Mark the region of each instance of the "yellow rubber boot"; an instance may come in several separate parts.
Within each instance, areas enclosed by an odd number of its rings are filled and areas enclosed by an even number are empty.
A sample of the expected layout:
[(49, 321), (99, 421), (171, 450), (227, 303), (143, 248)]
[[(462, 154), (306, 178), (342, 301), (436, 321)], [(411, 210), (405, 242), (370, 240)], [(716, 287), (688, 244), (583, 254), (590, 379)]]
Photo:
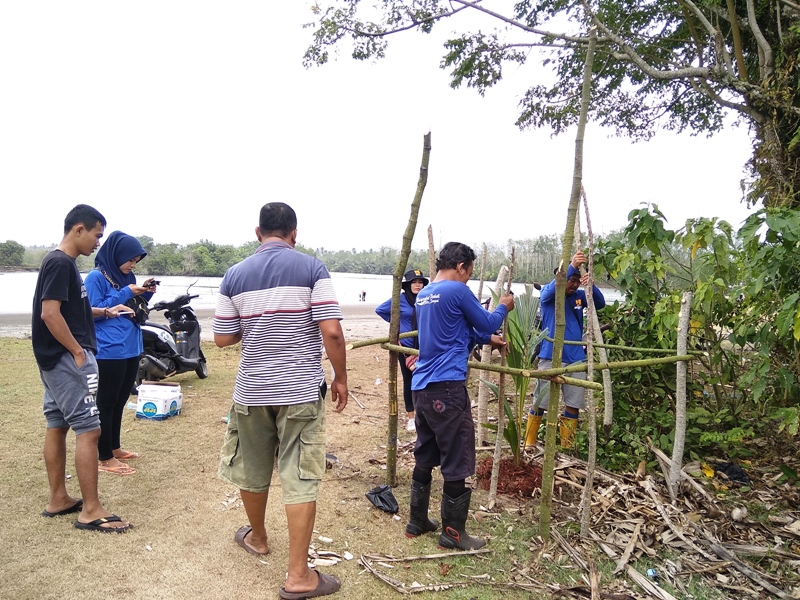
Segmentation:
[(534, 448), (536, 444), (539, 429), (543, 419), (543, 416), (539, 415), (540, 416), (529, 414), (528, 417), (526, 429), (525, 448), (527, 450)]
[(573, 448), (575, 436), (577, 429), (578, 419), (562, 416), (560, 422), (560, 430), (561, 446), (565, 449)]

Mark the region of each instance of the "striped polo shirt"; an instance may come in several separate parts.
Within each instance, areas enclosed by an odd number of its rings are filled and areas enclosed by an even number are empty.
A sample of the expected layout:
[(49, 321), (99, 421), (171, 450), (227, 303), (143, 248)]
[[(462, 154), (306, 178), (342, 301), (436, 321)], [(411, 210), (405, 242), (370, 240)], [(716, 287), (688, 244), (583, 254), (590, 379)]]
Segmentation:
[(286, 242), (269, 242), (261, 245), (253, 255), (233, 266), (226, 273), (221, 284), (214, 317), (213, 332), (222, 335), (242, 335), (241, 359), (233, 393), (233, 402), (254, 406), (299, 404), (318, 400), (318, 387), (325, 379), (321, 363), (322, 339), (318, 321), (343, 318), (328, 271), (318, 259), (295, 250)]

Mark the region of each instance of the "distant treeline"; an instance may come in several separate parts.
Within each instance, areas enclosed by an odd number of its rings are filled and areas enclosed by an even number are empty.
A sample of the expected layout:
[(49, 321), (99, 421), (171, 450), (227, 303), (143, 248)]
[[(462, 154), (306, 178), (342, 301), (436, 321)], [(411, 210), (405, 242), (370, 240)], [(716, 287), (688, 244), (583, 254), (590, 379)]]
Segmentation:
[[(238, 246), (216, 244), (207, 240), (183, 246), (174, 243), (157, 244), (148, 236), (138, 237), (148, 255), (137, 268), (137, 273), (156, 275), (222, 276), (229, 267), (249, 256), (257, 249), (258, 243), (254, 241)], [(495, 280), (501, 266), (508, 263), (511, 247), (515, 247), (515, 261), (514, 278), (516, 282), (541, 282), (550, 280), (561, 256), (561, 245), (559, 236), (552, 235), (523, 240), (509, 240), (505, 245), (487, 244), (485, 280)], [(388, 275), (393, 274), (400, 250), (387, 247), (359, 251), (355, 249), (334, 251), (323, 248), (311, 249), (298, 244), (297, 249), (320, 259), (331, 272)], [(0, 267), (23, 268), (39, 267), (44, 256), (52, 247), (25, 247), (13, 241), (0, 242)], [(428, 251), (414, 250), (409, 258), (408, 269), (419, 269), (429, 275)], [(78, 266), (83, 272), (94, 268), (94, 257), (78, 257)], [(480, 277), (483, 246), (474, 246), (477, 256), (474, 277)]]

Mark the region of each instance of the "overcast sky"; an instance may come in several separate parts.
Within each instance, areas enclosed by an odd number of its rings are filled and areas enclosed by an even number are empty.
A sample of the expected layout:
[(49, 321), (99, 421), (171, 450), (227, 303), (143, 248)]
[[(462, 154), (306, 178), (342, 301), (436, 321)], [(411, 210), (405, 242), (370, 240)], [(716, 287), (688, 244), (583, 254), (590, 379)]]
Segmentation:
[[(253, 239), (260, 206), (269, 201), (286, 201), (299, 213), (299, 241), (308, 247), (334, 249), (400, 247), (416, 185), (425, 132), (432, 131), (431, 170), (413, 246), (427, 247), (426, 226), (433, 225), (437, 245), (452, 240), (475, 244), (564, 232), (572, 176), (574, 130), (554, 139), (544, 130), (521, 132), (514, 126), (521, 94), (537, 75), (537, 69), (510, 67), (500, 85), (481, 98), (473, 89), (450, 90), (446, 71), (439, 69), (442, 38), (457, 26), (445, 23), (433, 37), (411, 31), (391, 39), (387, 58), (374, 63), (355, 62), (346, 54), (324, 67), (306, 70), (300, 62), (312, 32), (300, 26), (314, 19), (307, 2), (162, 0), (133, 2), (29, 1), (0, 2), (0, 241), (14, 240), (28, 246), (60, 241), (65, 213), (78, 202), (92, 204), (108, 218), (108, 229), (181, 244), (207, 239), (217, 243), (239, 245)], [(587, 131), (583, 177), (596, 233), (624, 227), (627, 213), (645, 202), (656, 202), (676, 229), (690, 216), (722, 217), (736, 226), (747, 214), (739, 188), (751, 147), (746, 128), (732, 128), (710, 139), (660, 132), (652, 142), (634, 144), (595, 127)], [(488, 32), (494, 25), (484, 20), (481, 28)]]

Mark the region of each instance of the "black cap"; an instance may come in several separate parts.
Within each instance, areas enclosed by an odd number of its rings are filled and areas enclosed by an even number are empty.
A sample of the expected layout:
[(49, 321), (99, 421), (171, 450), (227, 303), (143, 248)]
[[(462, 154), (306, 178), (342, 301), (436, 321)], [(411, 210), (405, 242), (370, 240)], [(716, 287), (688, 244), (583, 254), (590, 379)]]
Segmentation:
[(404, 274), (402, 282), (403, 285), (410, 284), (413, 280), (420, 279), (422, 280), (424, 285), (428, 285), (429, 281), (421, 270), (409, 270)]

